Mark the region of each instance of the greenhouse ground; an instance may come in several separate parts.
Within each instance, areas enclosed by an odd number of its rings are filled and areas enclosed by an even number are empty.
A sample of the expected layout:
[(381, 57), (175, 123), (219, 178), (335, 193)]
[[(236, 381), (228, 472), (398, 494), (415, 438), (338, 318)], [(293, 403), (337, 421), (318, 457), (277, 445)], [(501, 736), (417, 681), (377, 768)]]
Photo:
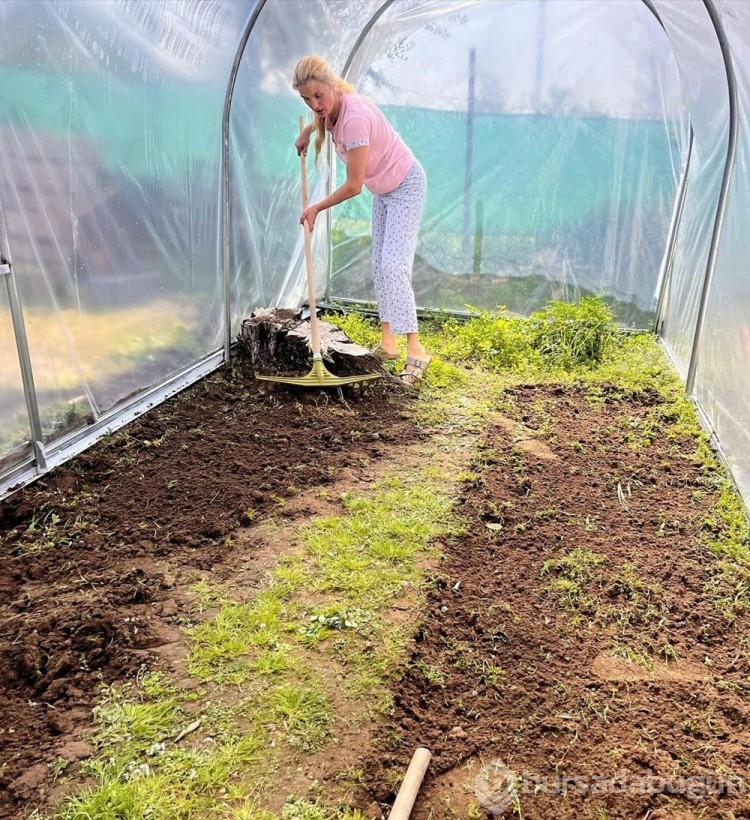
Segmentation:
[[(460, 521), (433, 538), (419, 561), (427, 582), (406, 584), (382, 615), (404, 635), (387, 676), (390, 709), (374, 709), (378, 686), (351, 696), (349, 661), (341, 651), (378, 654), (383, 633), (356, 634), (334, 624), (299, 650), (337, 708), (315, 742), (294, 743), (291, 722), (266, 721), (263, 750), (247, 765), (251, 771), (273, 756), (272, 785), (240, 800), (227, 784), (212, 795), (221, 817), (306, 818), (387, 814), (414, 748), (426, 745), (433, 756), (412, 815), (417, 820), (520, 815), (524, 818), (750, 818), (750, 623), (744, 562), (720, 546), (747, 537), (727, 531), (725, 480), (663, 396), (653, 389), (627, 391), (608, 384), (516, 384), (492, 397), (483, 413), (471, 411), (477, 396), (454, 400), (453, 416), (424, 414), (441, 390), (438, 379), (411, 393), (385, 381), (366, 390), (324, 395), (255, 382), (241, 366), (225, 368), (2, 503), (0, 637), (0, 818), (51, 817), (66, 795), (97, 783), (90, 761), (113, 753), (120, 741), (102, 718), (116, 691), (135, 693), (150, 673), (161, 672), (179, 694), (183, 736), (151, 739), (200, 750), (209, 739), (210, 704), (232, 711), (254, 685), (229, 662), (201, 668), (192, 655), (196, 631), (218, 617), (223, 605), (215, 590), (235, 602), (250, 602), (264, 590), (283, 557), (299, 549), (301, 531), (317, 520), (344, 515), (341, 498), (374, 491), (393, 475), (438, 475)], [(153, 743), (137, 762), (159, 768)], [(224, 677), (213, 681), (205, 668), (217, 668)]]

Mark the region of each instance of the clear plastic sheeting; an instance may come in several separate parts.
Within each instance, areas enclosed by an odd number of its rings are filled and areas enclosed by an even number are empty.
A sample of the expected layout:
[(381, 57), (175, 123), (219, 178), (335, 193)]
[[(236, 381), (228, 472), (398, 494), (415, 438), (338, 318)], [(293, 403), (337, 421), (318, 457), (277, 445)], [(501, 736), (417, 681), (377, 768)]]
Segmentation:
[[(300, 116), (310, 115), (291, 85), (293, 66), (303, 54), (318, 53), (383, 108), (427, 170), (429, 190), (413, 279), (420, 307), (448, 311), (504, 306), (524, 316), (551, 300), (602, 294), (624, 326), (659, 327), (666, 347), (712, 427), (744, 496), (750, 500), (750, 280), (747, 275), (750, 174), (750, 4), (741, 0), (77, 0), (3, 0), (0, 4), (0, 225), (0, 254), (11, 263), (24, 333), (15, 334), (6, 284), (0, 281), (0, 495), (69, 456), (221, 363), (242, 322), (255, 308), (301, 306), (307, 299), (300, 214), (300, 164), (293, 148)], [(317, 294), (328, 301), (370, 305), (369, 198), (364, 194), (320, 216), (313, 237)], [(343, 167), (330, 155), (307, 159), (312, 202), (341, 181)], [(722, 189), (733, 130), (728, 67), (737, 79), (737, 152), (726, 198)]]
[(0, 274), (0, 349), (2, 353), (0, 360), (0, 378), (3, 388), (0, 392), (0, 470), (9, 472), (22, 462), (30, 458), (31, 449), (29, 440), (30, 428), (18, 357), (15, 353), (16, 345), (8, 295), (7, 276)]
[(679, 64), (683, 90), (690, 113), (693, 135), (685, 202), (677, 233), (672, 265), (666, 281), (667, 295), (663, 329), (665, 343), (681, 376), (687, 375), (705, 273), (727, 151), (729, 103), (725, 70), (717, 37), (706, 35), (714, 30), (707, 11), (702, 3), (657, 3), (655, 8), (660, 12)]
[(164, 380), (215, 349), (224, 336), (217, 233), (221, 180), (221, 120), (230, 68), (252, 3), (211, 2), (122, 3), (112, 0), (53, 2), (8, 0), (0, 5), (0, 69), (0, 201), (8, 233), (7, 244), (23, 306), (41, 423), (46, 443), (91, 423), (127, 397)]
[[(230, 265), (233, 335), (246, 315), (248, 306), (296, 306), (307, 300), (303, 250), (303, 236), (299, 221), (301, 210), (300, 162), (294, 149), (300, 115), (308, 122), (310, 113), (291, 85), (294, 66), (302, 55), (318, 52), (334, 65), (342, 64), (354, 46), (358, 33), (380, 6), (376, 0), (364, 0), (354, 3), (344, 0), (287, 0), (280, 2), (271, 1), (262, 6), (239, 66), (230, 111)], [(314, 264), (318, 293), (324, 294), (328, 272), (329, 238), (325, 219), (319, 219), (313, 232)], [(324, 197), (329, 175), (327, 158), (322, 155), (316, 163), (312, 150), (307, 158), (310, 202)]]
[(750, 80), (750, 9), (747, 4), (721, 3), (720, 7), (733, 57), (739, 97), (739, 113), (738, 144), (719, 249), (707, 305), (705, 329), (701, 337), (695, 392), (696, 399), (710, 420), (741, 492), (746, 499), (750, 498), (750, 282), (748, 252), (748, 238), (750, 234)]
[[(630, 0), (593, 3), (582, 0), (528, 0), (523, 3), (494, 2), (462, 7), (439, 21), (428, 21), (368, 66), (357, 87), (382, 105), (426, 169), (429, 191), (414, 277), (418, 304), (429, 309), (463, 310), (469, 305), (491, 309), (502, 304), (518, 314), (527, 314), (554, 298), (575, 299), (587, 293), (606, 293), (624, 325), (652, 326), (657, 282), (688, 132), (675, 63), (660, 23), (643, 3)], [(334, 267), (330, 292), (332, 299), (374, 299), (369, 280), (369, 202), (361, 198), (337, 209), (334, 221)], [(377, 38), (380, 21), (370, 35)]]

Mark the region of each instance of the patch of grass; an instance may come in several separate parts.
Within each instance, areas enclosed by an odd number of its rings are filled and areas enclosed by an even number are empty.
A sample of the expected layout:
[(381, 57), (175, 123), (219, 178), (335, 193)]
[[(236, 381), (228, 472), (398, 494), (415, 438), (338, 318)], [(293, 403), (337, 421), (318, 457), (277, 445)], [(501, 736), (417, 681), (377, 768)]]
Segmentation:
[(624, 400), (647, 389), (655, 389), (664, 396), (676, 397), (684, 394), (684, 388), (655, 336), (649, 333), (629, 335), (622, 334), (613, 338), (611, 354), (592, 368), (576, 373), (577, 378), (588, 387), (589, 401), (593, 404), (601, 403), (604, 393), (603, 385), (607, 385), (607, 397), (611, 400), (616, 400), (618, 395)]
[(348, 312), (336, 313), (325, 313), (321, 315), (321, 319), (341, 328), (351, 341), (369, 349), (375, 346), (380, 340), (380, 323), (375, 319), (356, 312)]
[(416, 666), (429, 684), (439, 687), (444, 687), (446, 680), (446, 676), (442, 669), (432, 664), (421, 661), (418, 661)]
[(294, 617), (293, 608), (287, 606), (274, 588), (260, 592), (251, 602), (245, 604), (230, 602), (225, 603), (215, 617), (191, 629), (189, 633), (193, 639), (193, 647), (188, 664), (189, 672), (199, 679), (238, 684), (247, 680), (258, 661), (258, 654), (264, 652), (279, 655), (283, 653), (285, 634), (293, 630), (289, 620)]
[(254, 657), (248, 661), (248, 671), (260, 675), (274, 676), (290, 672), (295, 669), (295, 659), (290, 644), (280, 643), (273, 647), (260, 649)]
[(201, 613), (221, 605), (222, 603), (226, 602), (227, 598), (223, 590), (217, 585), (208, 583), (205, 579), (201, 579), (190, 586), (189, 590), (195, 596), (196, 602), (195, 608), (197, 612)]
[[(178, 744), (176, 740), (182, 730), (195, 719), (181, 707), (191, 697), (167, 683), (162, 675), (147, 675), (137, 690), (129, 685), (105, 688), (103, 697), (95, 711), (99, 756), (84, 762), (81, 772), (94, 780), (97, 784), (80, 794), (67, 797), (56, 816), (60, 820), (82, 820), (86, 818), (143, 817), (165, 819), (214, 816), (214, 808), (238, 771), (252, 772), (253, 768), (262, 758), (263, 740), (258, 733), (231, 734), (220, 724), (212, 722), (209, 710), (203, 712), (199, 731), (189, 735), (190, 739)], [(252, 786), (237, 782), (231, 786), (237, 796), (250, 795)]]
[[(314, 753), (330, 742), (341, 700), (350, 700), (346, 719), (354, 722), (385, 714), (392, 706), (386, 678), (403, 659), (411, 629), (386, 617), (393, 603), (408, 594), (416, 605), (424, 582), (419, 560), (430, 552), (431, 539), (458, 531), (449, 500), (439, 488), (442, 473), (430, 467), (421, 473), (386, 477), (367, 494), (344, 494), (340, 499), (343, 514), (310, 521), (297, 532), (298, 548), (280, 557), (267, 586), (246, 601), (234, 601), (227, 589), (201, 581), (191, 587), (199, 611), (217, 610), (210, 618), (188, 629), (193, 645), (187, 663), (188, 672), (216, 693), (229, 686), (237, 689), (231, 706), (207, 699), (199, 711), (184, 708), (196, 696), (170, 686), (161, 678), (145, 676), (138, 686), (106, 689), (96, 714), (100, 756), (85, 763), (84, 772), (97, 782), (97, 786), (67, 800), (60, 816), (64, 820), (103, 817), (181, 818), (230, 816), (252, 818), (271, 817), (262, 806), (273, 790), (273, 773), (283, 746), (291, 746), (304, 754)], [(299, 800), (284, 809), (291, 816), (359, 817), (358, 813)], [(329, 681), (317, 674), (323, 656), (335, 660), (337, 675)], [(173, 739), (197, 717), (200, 727), (178, 744)]]
[(551, 598), (572, 614), (575, 623), (580, 622), (583, 616), (610, 632), (613, 642), (623, 653), (627, 644), (636, 646), (632, 651), (647, 659), (650, 654), (649, 649), (642, 645), (642, 628), (668, 613), (658, 585), (644, 581), (638, 574), (636, 565), (627, 561), (615, 567), (601, 554), (577, 548), (562, 558), (548, 560), (542, 565), (541, 576), (553, 578), (545, 589)]
[(642, 416), (632, 415), (618, 420), (618, 425), (623, 431), (628, 445), (631, 449), (636, 450), (649, 447), (659, 435), (664, 427), (658, 413), (651, 412)]
[[(381, 335), (379, 323), (375, 319), (356, 313), (326, 314), (323, 318), (341, 328), (352, 341), (369, 349), (378, 344)], [(433, 355), (433, 359), (425, 376), (423, 384), (429, 385), (433, 388), (443, 389), (456, 385), (465, 385), (468, 377), (459, 369), (449, 362), (444, 360), (440, 352), (440, 345), (425, 343)], [(401, 364), (405, 359), (405, 347), (402, 347), (401, 352), (403, 358)], [(427, 332), (424, 336), (434, 340)], [(403, 346), (403, 341), (399, 340), (399, 344)]]
[(144, 679), (141, 695), (133, 700), (126, 695), (132, 688), (132, 684), (125, 684), (121, 687), (104, 687), (102, 698), (94, 710), (94, 717), (100, 728), (98, 742), (105, 746), (113, 746), (119, 743), (132, 743), (144, 747), (149, 744), (163, 740), (173, 732), (180, 718), (185, 718), (180, 712), (179, 701), (173, 688), (161, 685), (162, 677), (155, 675)]
[(504, 682), (507, 672), (500, 666), (492, 662), (483, 662), (480, 679), (488, 686), (499, 688)]
[(17, 554), (21, 556), (27, 556), (36, 555), (51, 550), (60, 545), (70, 543), (70, 538), (63, 533), (58, 527), (62, 520), (61, 516), (53, 509), (49, 509), (44, 515), (39, 518), (35, 515), (25, 531), (21, 536), (16, 548)]
[(576, 548), (567, 555), (558, 559), (549, 559), (543, 563), (540, 573), (541, 577), (554, 576), (547, 588), (547, 592), (566, 609), (591, 611), (596, 608), (597, 600), (585, 594), (584, 586), (594, 577), (594, 570), (605, 562), (607, 558), (600, 554), (580, 548)]
[(281, 722), (285, 730), (287, 742), (306, 752), (311, 752), (321, 748), (330, 736), (329, 726), (332, 714), (331, 706), (322, 692), (309, 686), (302, 688), (295, 684), (284, 684), (274, 691), (270, 699), (273, 718)]
[(611, 603), (605, 608), (602, 616), (604, 621), (614, 621), (622, 630), (634, 624), (643, 625), (654, 619), (663, 605), (661, 598), (661, 591), (658, 585), (645, 582), (638, 575), (636, 566), (631, 562), (627, 562), (613, 571), (603, 581), (608, 599)]
[(365, 820), (366, 815), (358, 810), (342, 806), (333, 808), (322, 804), (318, 799), (314, 803), (297, 797), (289, 799), (282, 809), (281, 820)]
[(741, 498), (732, 486), (727, 481), (722, 487), (719, 496), (710, 513), (703, 525), (704, 531), (709, 534), (710, 544), (714, 553), (718, 556), (729, 558), (737, 564), (750, 569), (750, 531)]
[(516, 434), (516, 438), (528, 438), (529, 430), (533, 430), (538, 436), (551, 443), (556, 442), (555, 427), (555, 411), (554, 402), (549, 400), (537, 400), (524, 407), (524, 423)]
[(718, 570), (713, 577), (708, 590), (717, 608), (730, 622), (738, 612), (750, 608), (750, 531), (742, 499), (728, 479), (722, 478), (717, 500), (702, 525), (704, 541), (718, 561)]
[(436, 535), (451, 529), (450, 501), (432, 486), (386, 479), (371, 495), (344, 494), (341, 499), (345, 512), (343, 516), (317, 519), (302, 528), (301, 535), (306, 543), (310, 574), (308, 590), (326, 594), (335, 594), (337, 601), (357, 605), (367, 598), (372, 608), (379, 609), (401, 592), (405, 585), (416, 583), (421, 577), (415, 559)]
[(612, 655), (625, 660), (630, 663), (635, 664), (649, 671), (653, 669), (653, 660), (648, 653), (639, 648), (635, 648), (626, 644), (620, 644), (614, 643), (612, 650)]
[[(434, 428), (446, 423), (445, 416), (458, 415), (449, 405), (459, 403), (464, 423), (471, 413), (486, 415), (492, 406), (505, 414), (506, 388), (514, 384), (544, 382), (584, 384), (590, 392), (592, 404), (603, 399), (602, 382), (608, 383), (608, 399), (612, 399), (612, 387), (620, 391), (623, 399), (639, 390), (651, 389), (661, 380), (679, 395), (680, 383), (653, 334), (623, 334), (618, 331), (606, 302), (598, 297), (586, 297), (577, 304), (552, 303), (528, 319), (513, 317), (501, 306), (492, 311), (477, 310), (466, 320), (443, 316), (421, 323), (423, 343), (436, 356), (427, 375), (426, 385), (443, 389), (429, 391), (429, 404), (421, 405), (418, 410)], [(473, 410), (467, 405), (467, 401), (477, 402)], [(452, 369), (439, 372), (443, 365)]]

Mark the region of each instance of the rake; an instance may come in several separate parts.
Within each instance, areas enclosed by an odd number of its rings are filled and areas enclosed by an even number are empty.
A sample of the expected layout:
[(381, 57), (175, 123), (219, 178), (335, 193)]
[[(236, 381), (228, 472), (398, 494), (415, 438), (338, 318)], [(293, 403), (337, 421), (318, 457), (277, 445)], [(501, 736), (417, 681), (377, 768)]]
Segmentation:
[[(312, 367), (307, 375), (295, 377), (255, 374), (258, 379), (293, 385), (313, 387), (335, 387), (380, 378), (380, 373), (369, 373), (358, 375), (337, 376), (329, 371), (324, 365), (321, 350), (320, 332), (315, 302), (315, 287), (310, 227), (306, 219), (303, 224), (305, 244), (305, 256), (310, 314), (310, 343), (312, 351)], [(305, 151), (300, 154), (302, 193), (302, 207), (304, 212), (308, 205), (308, 189)], [(304, 119), (300, 116), (299, 121), (300, 134), (304, 128)]]

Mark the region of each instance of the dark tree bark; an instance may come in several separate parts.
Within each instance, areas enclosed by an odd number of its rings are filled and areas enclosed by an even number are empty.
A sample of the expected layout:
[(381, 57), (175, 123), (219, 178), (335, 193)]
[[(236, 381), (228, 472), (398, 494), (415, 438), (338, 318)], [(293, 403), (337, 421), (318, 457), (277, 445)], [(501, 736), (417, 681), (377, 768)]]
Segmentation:
[[(237, 338), (239, 354), (249, 361), (254, 371), (264, 375), (303, 375), (311, 369), (310, 324), (309, 319), (303, 320), (301, 309), (269, 309), (263, 308), (254, 312), (250, 318), (243, 321)], [(369, 373), (378, 373), (389, 375), (383, 368), (379, 357), (364, 347), (352, 342), (340, 328), (327, 322), (319, 321), (322, 354), (325, 367), (336, 376), (359, 375)]]

